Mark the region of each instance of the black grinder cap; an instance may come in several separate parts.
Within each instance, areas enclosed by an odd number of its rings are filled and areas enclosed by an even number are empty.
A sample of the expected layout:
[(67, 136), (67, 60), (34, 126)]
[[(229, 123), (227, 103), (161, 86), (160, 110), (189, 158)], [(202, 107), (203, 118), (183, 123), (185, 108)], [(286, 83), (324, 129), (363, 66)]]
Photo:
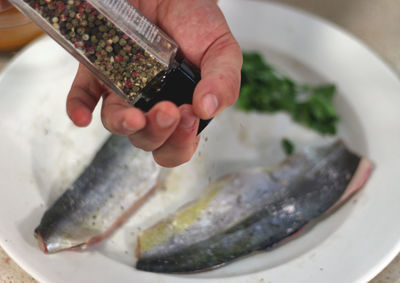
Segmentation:
[[(174, 63), (171, 68), (157, 75), (141, 92), (142, 96), (135, 104), (134, 106), (146, 112), (150, 110), (156, 103), (167, 100), (172, 102), (178, 106), (185, 104), (192, 104), (194, 90), (201, 78), (200, 71), (186, 60), (181, 60)], [(198, 131), (198, 135), (207, 126), (211, 119), (207, 120), (200, 120)]]

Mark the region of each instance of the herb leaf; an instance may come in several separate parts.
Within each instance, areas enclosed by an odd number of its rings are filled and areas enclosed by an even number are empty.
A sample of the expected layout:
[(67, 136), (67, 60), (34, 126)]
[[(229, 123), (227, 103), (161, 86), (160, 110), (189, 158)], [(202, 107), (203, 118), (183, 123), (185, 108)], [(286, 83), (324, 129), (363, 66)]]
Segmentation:
[(294, 144), (289, 139), (285, 138), (284, 137), (281, 141), (281, 143), (282, 147), (286, 154), (286, 155), (290, 155), (294, 152), (295, 148)]
[(330, 84), (318, 86), (314, 86), (298, 83), (286, 76), (280, 73), (270, 65), (266, 63), (260, 54), (255, 52), (243, 53), (242, 82), (240, 96), (236, 104), (237, 108), (246, 111), (272, 112), (284, 111), (290, 114), (293, 120), (308, 127), (317, 131), (322, 134), (336, 134), (336, 127), (339, 119), (333, 104), (333, 99), (336, 89), (334, 85)]

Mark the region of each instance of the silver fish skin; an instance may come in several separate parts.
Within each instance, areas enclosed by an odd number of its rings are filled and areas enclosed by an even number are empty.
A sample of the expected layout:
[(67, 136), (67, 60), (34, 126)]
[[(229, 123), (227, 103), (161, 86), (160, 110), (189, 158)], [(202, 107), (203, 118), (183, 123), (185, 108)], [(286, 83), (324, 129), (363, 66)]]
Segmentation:
[(44, 214), (39, 225), (35, 230), (35, 235), (42, 250), (47, 254), (69, 249), (84, 249), (90, 244), (97, 242), (106, 237), (126, 219), (134, 210), (138, 208), (145, 198), (150, 195), (157, 185), (161, 167), (155, 163), (152, 154), (133, 147), (130, 143), (128, 138), (112, 135), (97, 153), (91, 163), (71, 186), (65, 192)]
[(146, 271), (166, 273), (186, 273), (203, 271), (222, 266), (232, 261), (257, 251), (267, 250), (303, 229), (307, 224), (337, 207), (363, 186), (372, 170), (372, 162), (349, 151), (341, 141), (330, 146), (313, 150), (289, 158), (278, 167), (271, 170), (256, 168), (229, 175), (210, 185), (200, 198), (178, 210), (174, 215), (139, 234), (137, 251), (138, 257), (137, 268)]

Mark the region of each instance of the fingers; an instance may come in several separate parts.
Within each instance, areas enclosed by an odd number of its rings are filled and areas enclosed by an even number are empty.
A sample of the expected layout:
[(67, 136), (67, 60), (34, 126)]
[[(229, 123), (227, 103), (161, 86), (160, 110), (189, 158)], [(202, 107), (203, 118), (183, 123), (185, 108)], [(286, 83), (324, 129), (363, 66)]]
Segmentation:
[(162, 146), (165, 142), (171, 135), (175, 129), (180, 119), (180, 114), (178, 108), (174, 104), (170, 102), (165, 101), (157, 104), (146, 114), (146, 127), (134, 133), (129, 135), (130, 140), (133, 145), (146, 151), (152, 151)]
[(146, 126), (141, 130), (129, 135), (132, 144), (137, 147), (147, 151), (152, 151), (155, 161), (162, 166), (169, 167), (177, 166), (190, 160), (196, 149), (200, 137), (196, 135), (199, 122), (199, 118), (193, 113), (192, 106), (188, 105), (183, 105), (178, 109), (173, 103), (164, 101), (157, 104), (146, 114)]
[[(239, 46), (234, 38), (222, 13), (214, 1), (194, 0), (170, 0), (160, 2), (159, 11), (159, 20), (161, 25), (177, 42), (186, 58), (194, 64), (200, 67), (202, 79), (196, 87), (193, 100), (194, 111), (201, 119), (208, 119), (218, 114), (225, 108), (233, 104), (237, 99), (240, 87), (240, 75), (242, 63), (242, 54)], [(174, 9), (168, 9), (168, 5), (176, 7)]]
[(110, 91), (105, 97), (103, 103), (101, 112), (101, 116), (104, 127), (113, 133), (119, 135), (124, 136), (128, 136), (133, 134), (143, 129), (146, 125), (146, 119), (144, 113), (140, 110), (136, 108), (130, 106), (124, 101), (116, 94)]
[(201, 70), (202, 78), (195, 90), (193, 101), (194, 109), (195, 113), (202, 119), (208, 119), (214, 117), (227, 107), (235, 103), (239, 95), (241, 74), (242, 58), (242, 54), (239, 46), (229, 31), (214, 42), (207, 51), (202, 60), (201, 65)]
[(196, 149), (199, 138), (197, 134), (199, 119), (193, 112), (192, 106), (188, 105), (183, 105), (179, 109), (173, 103), (166, 101), (156, 104), (150, 111), (145, 114), (140, 110), (130, 106), (114, 93), (109, 91), (96, 80), (82, 65), (79, 69), (76, 77), (67, 99), (67, 112), (76, 125), (81, 126), (86, 126), (90, 121), (92, 113), (102, 95), (104, 99), (101, 112), (103, 125), (111, 132), (120, 135), (129, 136), (131, 143), (135, 146), (148, 151), (152, 151), (155, 159), (161, 166), (171, 167), (179, 165), (190, 160)]
[(242, 61), (241, 50), (232, 35), (221, 12), (213, 1), (193, 0), (178, 0), (152, 1), (159, 6), (149, 5), (150, 1), (130, 0), (147, 14), (152, 15), (151, 19), (157, 22), (176, 39), (187, 59), (201, 68), (202, 78), (195, 90), (193, 101), (193, 106), (185, 105), (178, 108), (171, 103), (167, 102), (158, 103), (146, 115), (138, 109), (130, 107), (115, 94), (110, 92), (81, 65), (67, 100), (67, 112), (73, 122), (79, 126), (85, 126), (90, 123), (92, 112), (103, 94), (104, 98), (102, 110), (102, 120), (105, 127), (113, 133), (129, 136), (133, 145), (148, 151), (152, 151), (156, 161), (163, 166), (172, 167), (188, 161), (196, 150), (199, 139), (197, 132), (199, 118), (208, 119), (216, 115), (235, 102), (238, 96), (240, 85), (240, 73)]
[(200, 137), (196, 135), (199, 122), (198, 118), (193, 111), (192, 106), (188, 105), (184, 105), (179, 107), (180, 117), (180, 121), (172, 135), (169, 137), (161, 147), (153, 151), (154, 158), (157, 163), (165, 167), (174, 167), (184, 163), (190, 160), (196, 150)]
[(68, 115), (75, 125), (82, 127), (87, 126), (90, 122), (92, 117), (92, 113), (99, 100), (101, 96), (105, 91), (104, 87), (100, 84), (96, 78), (82, 65), (80, 65), (72, 86), (67, 98), (66, 108)]

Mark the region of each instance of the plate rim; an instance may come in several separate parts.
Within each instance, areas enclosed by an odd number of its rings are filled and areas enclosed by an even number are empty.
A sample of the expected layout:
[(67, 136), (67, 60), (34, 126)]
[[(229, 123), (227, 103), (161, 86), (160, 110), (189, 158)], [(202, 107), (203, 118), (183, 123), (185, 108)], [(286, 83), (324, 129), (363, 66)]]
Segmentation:
[[(284, 10), (289, 10), (297, 14), (302, 14), (316, 22), (319, 22), (329, 26), (343, 34), (349, 39), (357, 42), (361, 46), (366, 49), (384, 65), (391, 73), (395, 75), (398, 80), (399, 76), (392, 66), (378, 54), (362, 41), (339, 26), (320, 17), (306, 11), (285, 4), (273, 2), (267, 2), (260, 0), (229, 0), (233, 2), (258, 2), (268, 6), (278, 7)], [(14, 253), (10, 245), (2, 243), (4, 242), (2, 238), (0, 238), (0, 245), (13, 260), (26, 271), (34, 277), (45, 282), (47, 282), (46, 276), (43, 277), (29, 266), (28, 263), (23, 260), (22, 261)], [(377, 263), (375, 270), (370, 270), (370, 272), (365, 274), (364, 278), (360, 278), (360, 283), (371, 279), (387, 266), (388, 263), (397, 255), (400, 250), (400, 240), (398, 241), (396, 250), (393, 249), (387, 256), (385, 260), (382, 260)], [(18, 55), (13, 58), (0, 74), (0, 84), (4, 79), (4, 78), (24, 56), (24, 55), (32, 46), (41, 42), (45, 37), (40, 38), (24, 48)], [(241, 276), (236, 276), (232, 278), (246, 278), (250, 275), (245, 275)], [(229, 276), (228, 280), (231, 280)], [(205, 280), (211, 280), (210, 278)]]

